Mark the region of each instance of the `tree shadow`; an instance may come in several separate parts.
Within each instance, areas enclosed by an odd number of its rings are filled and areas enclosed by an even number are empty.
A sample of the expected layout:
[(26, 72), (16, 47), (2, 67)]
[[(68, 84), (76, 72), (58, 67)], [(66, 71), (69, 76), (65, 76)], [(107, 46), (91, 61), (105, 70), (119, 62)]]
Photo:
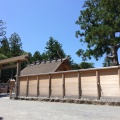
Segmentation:
[(3, 117), (0, 117), (0, 120), (3, 120)]
[(9, 97), (9, 94), (7, 93), (3, 94), (0, 94), (0, 98), (5, 97)]

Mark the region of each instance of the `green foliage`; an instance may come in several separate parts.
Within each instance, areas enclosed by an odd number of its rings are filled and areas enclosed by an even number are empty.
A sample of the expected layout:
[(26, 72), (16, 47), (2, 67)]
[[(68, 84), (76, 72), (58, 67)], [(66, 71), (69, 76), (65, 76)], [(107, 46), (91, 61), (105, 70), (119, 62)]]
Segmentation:
[(21, 39), (17, 33), (13, 33), (9, 39), (9, 43), (11, 52), (11, 57), (13, 57), (18, 56), (23, 54), (22, 45)]
[(76, 70), (81, 68), (80, 67), (77, 63), (75, 63), (70, 55), (66, 56), (69, 58), (69, 63), (71, 67), (72, 70)]
[(41, 56), (42, 60), (48, 60), (49, 59), (47, 54), (44, 52), (43, 52)]
[(7, 59), (7, 55), (6, 57), (5, 55), (0, 53), (0, 60)]
[(33, 58), (31, 53), (29, 51), (28, 55), (29, 57), (28, 62), (31, 63), (33, 62)]
[(49, 40), (46, 45), (45, 50), (45, 54), (47, 55), (47, 59), (48, 59), (61, 58), (59, 57), (64, 58), (65, 56), (65, 54), (62, 48), (62, 45), (56, 40), (52, 37), (50, 37)]
[(80, 25), (80, 28), (81, 30), (76, 31), (76, 37), (80, 37), (80, 41), (87, 44), (87, 48), (86, 50), (80, 49), (78, 50), (77, 55), (80, 56), (84, 56), (83, 58), (85, 57), (91, 59), (91, 55), (92, 56), (97, 60), (105, 53), (109, 54), (111, 51), (111, 46), (115, 46), (114, 47), (119, 44), (120, 44), (120, 37), (115, 35), (118, 32), (120, 32), (120, 1), (118, 0), (86, 0), (83, 6), (84, 9), (80, 11), (80, 15), (77, 21), (76, 22), (77, 25)]
[(110, 59), (106, 58), (105, 59), (103, 63), (103, 67), (107, 67), (111, 66), (112, 62)]
[(0, 36), (4, 36), (6, 33), (4, 25), (5, 24), (1, 19), (0, 22)]
[(42, 56), (41, 56), (39, 51), (36, 51), (33, 56), (33, 61), (42, 60)]
[[(20, 38), (18, 34), (14, 33), (15, 34), (12, 34), (9, 40), (9, 42), (7, 38), (8, 37), (3, 37), (0, 42), (0, 60), (1, 60), (12, 57), (18, 56), (24, 54), (22, 48), (22, 43)], [(16, 73), (16, 69), (4, 69), (6, 70), (2, 70), (2, 75), (0, 79), (5, 82), (7, 82), (9, 78), (14, 78), (14, 77)], [(22, 66), (24, 66), (26, 65), (22, 63)]]
[(9, 42), (7, 38), (8, 37), (3, 37), (0, 42), (0, 53), (8, 57), (10, 57), (10, 51)]
[(72, 70), (76, 70), (81, 68), (80, 67), (79, 64), (75, 63), (73, 63), (71, 64)]
[(79, 66), (80, 66), (81, 69), (94, 68), (94, 63), (85, 62), (81, 62)]

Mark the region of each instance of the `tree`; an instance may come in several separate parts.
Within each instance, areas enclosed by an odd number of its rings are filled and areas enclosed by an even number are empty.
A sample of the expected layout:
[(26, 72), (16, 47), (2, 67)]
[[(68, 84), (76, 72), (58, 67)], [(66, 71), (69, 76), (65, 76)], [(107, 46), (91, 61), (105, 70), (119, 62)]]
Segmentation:
[(8, 40), (6, 36), (2, 38), (0, 42), (0, 53), (8, 57), (10, 57), (10, 49)]
[(28, 56), (29, 56), (28, 59), (29, 57), (28, 62), (31, 64), (33, 61), (33, 57), (31, 53), (29, 51)]
[(74, 62), (71, 64), (72, 70), (76, 70), (81, 68), (80, 67), (79, 64), (78, 64)]
[(56, 40), (52, 37), (50, 37), (48, 42), (46, 44), (45, 50), (46, 48), (45, 54), (47, 55), (47, 59), (61, 58), (64, 58), (65, 56), (65, 54), (62, 48), (62, 45)]
[(13, 33), (9, 39), (9, 43), (11, 52), (11, 57), (13, 57), (18, 56), (23, 54), (22, 45), (21, 39), (17, 33)]
[(42, 60), (47, 60), (48, 58), (48, 54), (47, 56), (46, 52), (43, 52), (41, 56)]
[(81, 62), (79, 66), (80, 66), (81, 69), (94, 68), (94, 63), (85, 62)]
[(74, 70), (80, 69), (80, 68), (79, 64), (75, 63), (71, 56), (70, 55), (66, 56), (68, 57), (70, 66), (71, 66), (71, 69)]
[(103, 63), (103, 67), (107, 67), (111, 66), (112, 62), (110, 59), (106, 58), (105, 59)]
[(5, 27), (3, 27), (5, 23), (1, 20), (0, 21), (0, 36), (4, 36), (6, 34), (5, 29)]
[(42, 60), (42, 58), (39, 51), (36, 51), (33, 56), (33, 61)]
[(7, 55), (6, 57), (5, 55), (0, 53), (0, 60), (7, 59)]
[(87, 48), (86, 50), (80, 49), (77, 51), (77, 55), (79, 56), (83, 56), (84, 59), (85, 57), (91, 59), (91, 56), (94, 56), (96, 60), (103, 56), (104, 53), (109, 54), (111, 54), (111, 56), (106, 56), (112, 60), (112, 64), (114, 65), (118, 65), (119, 64), (118, 59), (118, 53), (117, 55), (118, 50), (120, 47), (120, 36), (116, 35), (119, 31), (120, 33), (120, 1), (118, 0), (86, 0), (83, 7), (84, 8), (81, 12), (80, 10), (80, 16), (76, 22), (77, 25), (80, 25), (80, 28), (81, 30), (76, 31), (76, 37), (80, 37), (81, 38), (80, 41), (87, 44)]

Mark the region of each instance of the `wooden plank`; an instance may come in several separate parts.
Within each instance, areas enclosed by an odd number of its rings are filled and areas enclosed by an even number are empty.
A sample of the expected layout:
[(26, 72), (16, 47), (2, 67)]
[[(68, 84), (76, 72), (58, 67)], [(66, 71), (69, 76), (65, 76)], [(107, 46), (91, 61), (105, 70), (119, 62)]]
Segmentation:
[(28, 54), (25, 54), (25, 55), (14, 57), (2, 60), (0, 60), (0, 63), (1, 65), (6, 64), (12, 62), (23, 61), (28, 59)]
[(32, 76), (30, 77), (29, 78), (29, 94), (27, 95), (32, 96), (37, 96), (37, 76)]
[(119, 82), (118, 73), (118, 69), (111, 69), (109, 70), (101, 70), (99, 71), (100, 79), (101, 91), (102, 89), (101, 93), (101, 97), (120, 97), (120, 93)]
[(89, 97), (96, 98), (97, 96), (97, 87), (96, 76), (96, 72), (94, 71), (89, 72), (91, 71), (87, 72), (80, 72), (81, 76), (81, 85), (82, 93), (82, 97)]
[(120, 69), (118, 69), (118, 73), (119, 85), (119, 89), (120, 87)]
[(63, 99), (65, 96), (65, 76), (66, 75), (62, 74), (63, 84)]
[(27, 81), (26, 90), (26, 98), (28, 96), (29, 88), (28, 90), (29, 86), (29, 77), (27, 77)]
[(81, 76), (79, 71), (78, 74), (78, 99), (80, 99), (82, 94), (81, 93)]
[(27, 81), (27, 77), (22, 77), (24, 78), (20, 78), (20, 88), (19, 95), (22, 96), (26, 96), (26, 91)]
[(1, 72), (2, 66), (0, 66), (0, 81), (1, 79)]
[(43, 75), (45, 76), (40, 76), (39, 79), (39, 96), (42, 97), (48, 97), (49, 95), (49, 76), (47, 75)]
[(49, 99), (51, 95), (51, 75), (49, 73)]
[(79, 98), (78, 97), (78, 72), (75, 72), (71, 73), (67, 74), (69, 73), (65, 73), (65, 97)]
[(61, 97), (59, 98), (63, 97), (63, 85), (62, 87), (63, 83), (62, 74), (53, 74), (55, 75), (51, 75), (51, 88), (52, 92), (51, 93), (51, 97)]
[(39, 76), (37, 76), (37, 98), (39, 95)]
[(9, 65), (1, 67), (2, 70), (6, 69), (15, 68), (17, 67), (17, 64), (12, 64), (14, 65)]
[(96, 71), (96, 75), (97, 83), (97, 91), (98, 99), (100, 100), (101, 95), (100, 84), (100, 80), (99, 73), (100, 72)]

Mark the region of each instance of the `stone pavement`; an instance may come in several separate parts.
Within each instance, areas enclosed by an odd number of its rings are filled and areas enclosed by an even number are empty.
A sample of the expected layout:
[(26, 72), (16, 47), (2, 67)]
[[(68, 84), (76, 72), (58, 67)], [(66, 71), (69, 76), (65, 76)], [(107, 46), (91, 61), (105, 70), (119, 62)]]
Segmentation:
[(120, 120), (120, 108), (119, 106), (95, 105), (80, 104), (70, 103), (62, 103), (50, 102), (34, 101), (16, 100), (10, 100), (8, 96), (0, 96), (0, 120)]

